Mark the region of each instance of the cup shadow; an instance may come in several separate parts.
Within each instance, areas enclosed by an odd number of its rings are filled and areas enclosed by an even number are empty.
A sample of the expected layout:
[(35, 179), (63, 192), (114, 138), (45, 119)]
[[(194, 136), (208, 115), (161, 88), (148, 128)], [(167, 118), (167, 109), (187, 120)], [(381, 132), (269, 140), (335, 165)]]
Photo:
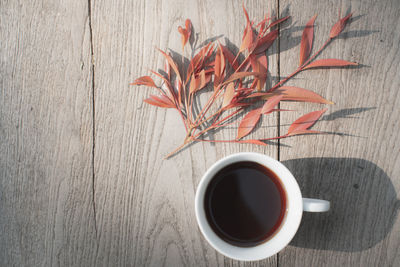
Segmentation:
[(305, 248), (353, 252), (365, 250), (374, 246), (386, 237), (392, 228), (400, 207), (400, 202), (390, 179), (384, 171), (375, 164), (367, 160), (356, 158), (305, 158), (281, 161), (293, 174), (298, 182), (304, 197), (325, 199), (331, 201), (331, 210), (326, 213), (316, 214), (304, 212), (301, 224), (297, 233), (289, 245)]

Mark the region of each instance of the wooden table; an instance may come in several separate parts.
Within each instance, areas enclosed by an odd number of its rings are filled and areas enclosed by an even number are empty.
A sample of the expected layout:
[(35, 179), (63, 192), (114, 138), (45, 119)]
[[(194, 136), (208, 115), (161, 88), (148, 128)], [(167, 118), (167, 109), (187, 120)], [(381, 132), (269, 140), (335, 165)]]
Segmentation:
[[(355, 18), (342, 35), (323, 51), (320, 58), (339, 58), (360, 62), (362, 67), (349, 69), (311, 70), (298, 75), (290, 84), (313, 90), (336, 103), (314, 128), (326, 131), (332, 134), (294, 137), (264, 148), (245, 144), (222, 144), (196, 143), (167, 161), (162, 157), (180, 144), (185, 136), (181, 122), (175, 111), (155, 108), (141, 102), (153, 91), (149, 88), (128, 86), (134, 79), (162, 66), (162, 56), (154, 48), (181, 50), (177, 27), (190, 18), (201, 42), (212, 36), (239, 46), (245, 22), (240, 1), (123, 1), (68, 0), (62, 1), (41, 0), (37, 1), (1, 1), (0, 6), (0, 137), (0, 266), (7, 266), (329, 266), (400, 266), (400, 228), (398, 192), (400, 188), (400, 74), (400, 5), (398, 0), (330, 1), (306, 0), (244, 1), (251, 18), (261, 19), (267, 12), (293, 16), (270, 56), (271, 81), (289, 75), (298, 63), (299, 44), (303, 27), (314, 14), (319, 14), (316, 22), (314, 47), (320, 47), (341, 10), (343, 15), (352, 10)], [(299, 232), (289, 246), (276, 256), (260, 262), (242, 263), (224, 257), (211, 248), (199, 232), (194, 215), (194, 196), (197, 185), (204, 171), (220, 158), (239, 151), (257, 151), (281, 160), (295, 175), (305, 196), (331, 199), (332, 210), (325, 214), (305, 214)], [(290, 122), (300, 115), (321, 107), (316, 104), (282, 104), (297, 111), (267, 117), (253, 137), (271, 137), (284, 132)], [(216, 133), (221, 138), (234, 138), (236, 129)]]

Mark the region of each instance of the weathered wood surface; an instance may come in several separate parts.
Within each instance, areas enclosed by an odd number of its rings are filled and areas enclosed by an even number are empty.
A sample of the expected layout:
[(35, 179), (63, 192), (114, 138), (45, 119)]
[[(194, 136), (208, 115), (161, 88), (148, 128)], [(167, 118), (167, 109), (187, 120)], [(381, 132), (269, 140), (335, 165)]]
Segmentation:
[[(168, 160), (162, 158), (183, 142), (185, 136), (183, 126), (178, 114), (173, 110), (157, 109), (142, 102), (145, 97), (155, 92), (148, 88), (127, 86), (133, 79), (146, 74), (148, 69), (157, 69), (163, 66), (163, 57), (155, 48), (165, 49), (170, 48), (179, 54), (181, 50), (181, 42), (177, 27), (183, 24), (186, 17), (191, 19), (195, 30), (199, 35), (198, 45), (210, 37), (228, 38), (232, 43), (240, 45), (241, 36), (245, 21), (240, 4), (233, 4), (229, 1), (198, 1), (160, 2), (159, 1), (114, 1), (93, 2), (92, 21), (95, 69), (96, 135), (95, 160), (95, 196), (99, 236), (98, 263), (125, 265), (127, 263), (138, 266), (193, 266), (238, 265), (238, 263), (223, 257), (210, 247), (198, 230), (194, 212), (194, 196), (197, 185), (202, 175), (208, 167), (218, 159), (232, 153), (244, 150), (254, 150), (277, 157), (277, 146), (258, 148), (246, 146), (195, 144)], [(262, 17), (264, 11), (275, 9), (275, 6), (265, 1), (252, 2), (247, 5), (252, 16)], [(261, 129), (257, 134), (274, 136), (277, 132), (277, 127)], [(276, 259), (272, 258), (262, 262), (265, 266), (276, 266)], [(226, 139), (234, 137), (235, 130), (224, 134)], [(276, 126), (278, 120), (271, 117), (270, 121)]]
[[(155, 48), (170, 48), (179, 54), (181, 49), (177, 26), (184, 23), (185, 18), (191, 18), (200, 43), (212, 36), (239, 46), (245, 21), (240, 2), (224, 1), (41, 1), (34, 3), (0, 2), (1, 61), (0, 116), (0, 147), (0, 265), (5, 266), (252, 266), (399, 266), (400, 225), (398, 216), (400, 179), (398, 120), (399, 112), (399, 23), (400, 7), (396, 1), (343, 1), (340, 5), (333, 1), (245, 1), (250, 17), (261, 19), (266, 12), (279, 10), (293, 16), (294, 32), (282, 31), (279, 50), (275, 47), (270, 57), (271, 75), (288, 75), (298, 63), (298, 47), (301, 28), (313, 14), (318, 13), (315, 48), (319, 46), (337, 17), (338, 8), (344, 13), (350, 8), (356, 12), (356, 18), (344, 35), (329, 46), (319, 57), (336, 57), (360, 62), (368, 67), (343, 70), (313, 70), (297, 76), (293, 84), (314, 90), (337, 103), (315, 128), (349, 135), (304, 136), (281, 140), (284, 145), (262, 148), (248, 145), (226, 144), (194, 144), (167, 161), (162, 157), (181, 143), (185, 135), (178, 114), (142, 104), (142, 100), (153, 91), (128, 85), (133, 79), (163, 65), (162, 58)], [(332, 199), (332, 212), (325, 214), (306, 214), (298, 234), (289, 247), (276, 256), (260, 262), (242, 263), (225, 258), (212, 249), (199, 233), (194, 214), (194, 195), (197, 184), (205, 170), (221, 157), (240, 151), (258, 151), (280, 159), (296, 174), (305, 196)], [(255, 133), (254, 137), (275, 136), (278, 132), (278, 117), (269, 117)], [(280, 132), (298, 115), (320, 106), (295, 104), (296, 114), (281, 113)], [(236, 129), (216, 134), (225, 139), (232, 138)]]
[[(400, 219), (399, 214), (400, 202), (398, 194), (400, 187), (400, 139), (398, 118), (400, 114), (400, 77), (398, 73), (400, 69), (400, 55), (399, 51), (400, 39), (400, 6), (398, 0), (387, 1), (280, 1), (280, 8), (288, 8), (288, 13), (293, 16), (292, 24), (302, 26), (315, 14), (319, 15), (316, 21), (314, 48), (317, 50), (327, 38), (332, 25), (336, 22), (339, 9), (345, 16), (350, 10), (355, 12), (352, 22), (339, 39), (333, 41), (328, 48), (323, 51), (318, 58), (339, 58), (358, 62), (366, 66), (358, 68), (304, 71), (288, 84), (314, 90), (336, 103), (314, 128), (332, 133), (325, 135), (305, 136), (281, 141), (290, 147), (280, 146), (280, 159), (296, 175), (304, 196), (331, 199), (332, 211), (326, 214), (305, 214), (299, 231), (289, 247), (279, 254), (279, 265), (287, 266), (400, 266)], [(281, 77), (290, 74), (299, 59), (299, 48), (286, 49), (298, 44), (302, 31), (284, 32), (281, 38), (280, 69)], [(290, 113), (281, 113), (281, 131), (285, 131), (288, 123), (304, 112), (323, 108), (315, 104), (301, 105), (283, 104), (285, 108), (295, 108), (302, 112)]]
[(95, 254), (95, 233), (92, 204), (92, 106), (90, 48), (87, 1), (71, 1), (1, 1), (0, 6), (0, 85), (0, 215), (0, 266), (57, 266), (86, 265)]

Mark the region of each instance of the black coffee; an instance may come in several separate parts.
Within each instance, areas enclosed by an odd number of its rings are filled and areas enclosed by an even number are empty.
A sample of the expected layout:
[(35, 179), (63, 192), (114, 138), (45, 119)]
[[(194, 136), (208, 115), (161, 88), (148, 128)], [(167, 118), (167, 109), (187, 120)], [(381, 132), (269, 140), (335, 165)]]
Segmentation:
[(273, 235), (280, 227), (286, 211), (286, 194), (277, 175), (267, 168), (257, 163), (244, 161), (229, 165), (222, 169), (213, 177), (206, 190), (204, 202), (205, 211), (207, 219), (211, 227), (218, 236), (227, 242), (237, 246), (248, 247), (257, 245), (265, 241)]

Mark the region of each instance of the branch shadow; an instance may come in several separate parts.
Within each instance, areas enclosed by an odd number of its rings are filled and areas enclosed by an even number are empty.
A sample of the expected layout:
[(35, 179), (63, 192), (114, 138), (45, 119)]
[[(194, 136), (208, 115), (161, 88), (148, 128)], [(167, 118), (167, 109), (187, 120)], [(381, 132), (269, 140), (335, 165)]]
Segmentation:
[(343, 118), (358, 118), (350, 116), (352, 115), (375, 109), (377, 108), (375, 107), (361, 107), (359, 108), (352, 108), (342, 109), (334, 112), (327, 115), (325, 115), (319, 120), (324, 121), (332, 121), (336, 119)]
[[(293, 48), (299, 45), (301, 41), (302, 37), (302, 33), (305, 27), (305, 25), (296, 26), (297, 21), (292, 22), (292, 18), (290, 18), (288, 22), (292, 25), (288, 28), (280, 29), (280, 52), (283, 52)], [(360, 37), (364, 37), (380, 31), (374, 30), (358, 30), (348, 31), (344, 31), (334, 39), (346, 39)], [(290, 4), (283, 9), (281, 17), (288, 16), (290, 12)], [(350, 19), (349, 24), (351, 24), (367, 15), (361, 14)], [(349, 14), (351, 11), (349, 6), (345, 14)], [(298, 33), (298, 36), (291, 36), (295, 33)], [(317, 28), (318, 26), (318, 21), (314, 27)]]
[(297, 247), (327, 250), (353, 252), (366, 250), (376, 245), (388, 235), (392, 229), (400, 208), (400, 202), (390, 178), (381, 168), (372, 162), (357, 158), (304, 158), (285, 161), (281, 162), (293, 173), (297, 180), (304, 196), (331, 200), (331, 211), (319, 214), (303, 213), (302, 222), (296, 235), (290, 244)]

